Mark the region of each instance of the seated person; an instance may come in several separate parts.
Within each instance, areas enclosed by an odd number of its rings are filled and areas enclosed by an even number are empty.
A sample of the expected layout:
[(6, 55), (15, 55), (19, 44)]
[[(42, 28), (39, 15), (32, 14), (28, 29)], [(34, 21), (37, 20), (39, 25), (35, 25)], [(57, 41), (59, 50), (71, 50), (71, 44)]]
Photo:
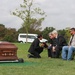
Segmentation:
[(69, 45), (68, 46), (64, 46), (62, 49), (62, 59), (67, 60), (72, 60), (72, 54), (74, 50), (75, 52), (75, 28), (71, 28), (70, 31), (71, 37), (69, 43)]
[(51, 43), (50, 50), (51, 54), (50, 52), (51, 56), (51, 57), (55, 58), (59, 58), (60, 54), (61, 51), (63, 46), (67, 45), (66, 41), (64, 37), (60, 35), (57, 34), (59, 33), (55, 30), (51, 33), (52, 37), (53, 38), (49, 37), (51, 38)]
[(49, 35), (50, 41), (49, 39), (50, 45), (48, 47), (48, 57), (52, 57), (52, 49), (53, 41), (54, 37), (52, 33), (50, 31)]
[(31, 45), (28, 51), (30, 54), (28, 54), (28, 58), (41, 58), (40, 54), (43, 50), (45, 45), (46, 48), (46, 44), (44, 43), (43, 42), (40, 46), (40, 40), (42, 40), (43, 36), (42, 35), (38, 35), (38, 38), (35, 39)]

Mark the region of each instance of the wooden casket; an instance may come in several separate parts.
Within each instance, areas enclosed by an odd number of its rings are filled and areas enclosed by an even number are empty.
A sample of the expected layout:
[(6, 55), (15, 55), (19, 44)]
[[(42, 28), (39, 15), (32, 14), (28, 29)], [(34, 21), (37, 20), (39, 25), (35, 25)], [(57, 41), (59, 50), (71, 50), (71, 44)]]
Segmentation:
[(14, 60), (12, 61), (17, 60), (18, 60), (17, 54), (17, 50), (18, 48), (13, 44), (9, 42), (0, 42), (0, 61), (9, 61)]

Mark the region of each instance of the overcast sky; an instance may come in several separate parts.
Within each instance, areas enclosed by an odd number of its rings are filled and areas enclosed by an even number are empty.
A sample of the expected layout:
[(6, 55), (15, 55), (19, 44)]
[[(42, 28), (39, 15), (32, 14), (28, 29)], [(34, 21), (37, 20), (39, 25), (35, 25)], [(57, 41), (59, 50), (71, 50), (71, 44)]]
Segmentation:
[[(40, 8), (45, 11), (47, 16), (42, 24), (42, 28), (49, 27), (53, 27), (57, 29), (63, 29), (67, 27), (75, 27), (75, 0), (35, 0), (38, 5), (39, 3)], [(16, 28), (17, 29), (21, 27), (22, 21), (21, 19), (17, 17), (10, 14), (10, 11), (15, 11), (16, 8), (19, 8), (19, 5), (22, 4), (23, 0), (0, 0), (0, 24), (4, 24), (6, 28), (7, 27)]]

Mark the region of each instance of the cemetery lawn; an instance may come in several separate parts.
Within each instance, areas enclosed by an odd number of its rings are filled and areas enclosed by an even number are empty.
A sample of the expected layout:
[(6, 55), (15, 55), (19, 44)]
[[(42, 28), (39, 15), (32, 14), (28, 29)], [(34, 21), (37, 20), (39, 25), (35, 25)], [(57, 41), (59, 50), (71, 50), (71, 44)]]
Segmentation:
[(41, 54), (41, 57), (43, 57), (39, 59), (29, 58), (27, 57), (29, 46), (30, 48), (30, 43), (24, 43), (26, 44), (22, 43), (13, 43), (18, 47), (17, 54), (18, 58), (23, 58), (24, 59), (24, 63), (0, 63), (0, 75), (75, 75), (75, 59), (71, 61), (65, 61), (60, 58), (58, 59), (50, 58), (49, 59), (47, 55), (47, 51), (45, 48), (44, 50)]

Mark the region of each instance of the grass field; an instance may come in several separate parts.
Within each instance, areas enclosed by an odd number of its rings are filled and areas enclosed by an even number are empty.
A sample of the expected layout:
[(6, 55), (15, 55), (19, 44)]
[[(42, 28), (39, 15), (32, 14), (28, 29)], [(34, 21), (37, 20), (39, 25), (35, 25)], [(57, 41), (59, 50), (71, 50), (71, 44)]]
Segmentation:
[(57, 59), (49, 58), (47, 56), (47, 50), (44, 50), (41, 54), (42, 58), (40, 59), (36, 59), (30, 58), (32, 59), (27, 58), (27, 56), (28, 52), (27, 52), (30, 45), (29, 43), (25, 44), (19, 43), (15, 43), (15, 44), (18, 48), (17, 54), (18, 58), (23, 58), (25, 62), (23, 63), (0, 63), (0, 75), (75, 75), (75, 60), (71, 61), (65, 61), (60, 58), (61, 59)]

